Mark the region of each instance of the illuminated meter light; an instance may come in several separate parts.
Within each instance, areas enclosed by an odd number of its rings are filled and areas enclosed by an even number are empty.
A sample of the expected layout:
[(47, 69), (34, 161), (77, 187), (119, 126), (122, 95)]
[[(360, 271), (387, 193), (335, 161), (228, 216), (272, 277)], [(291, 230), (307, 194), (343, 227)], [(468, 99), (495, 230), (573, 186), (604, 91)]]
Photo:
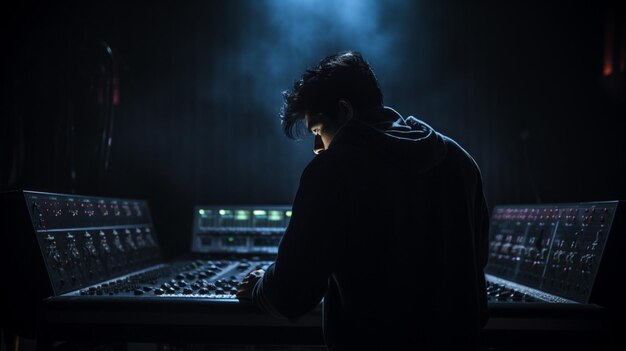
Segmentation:
[(269, 211), (269, 220), (272, 221), (282, 221), (283, 219), (283, 215), (282, 211), (271, 210), (273, 211)]
[(237, 210), (235, 213), (235, 220), (242, 221), (247, 220), (250, 218), (249, 211), (247, 210)]

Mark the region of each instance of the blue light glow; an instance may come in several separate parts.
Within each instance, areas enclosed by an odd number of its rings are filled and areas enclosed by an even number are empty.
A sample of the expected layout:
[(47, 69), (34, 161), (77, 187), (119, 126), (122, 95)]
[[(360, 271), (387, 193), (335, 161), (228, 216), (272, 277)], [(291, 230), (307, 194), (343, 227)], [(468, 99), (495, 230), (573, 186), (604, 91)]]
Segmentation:
[(241, 8), (240, 15), (247, 20), (238, 22), (238, 40), (215, 62), (219, 76), (214, 79), (213, 97), (227, 99), (231, 91), (223, 89), (223, 81), (240, 81), (250, 91), (251, 103), (266, 110), (268, 117), (275, 119), (282, 102), (281, 91), (291, 87), (294, 80), (299, 78), (305, 69), (317, 63), (322, 58), (337, 51), (353, 50), (360, 51), (372, 65), (383, 86), (385, 77), (391, 80), (396, 78), (399, 58), (395, 49), (405, 37), (406, 27), (399, 19), (410, 3), (406, 0), (375, 1), (370, 0), (320, 1), (316, 0), (270, 0), (244, 2), (247, 6)]

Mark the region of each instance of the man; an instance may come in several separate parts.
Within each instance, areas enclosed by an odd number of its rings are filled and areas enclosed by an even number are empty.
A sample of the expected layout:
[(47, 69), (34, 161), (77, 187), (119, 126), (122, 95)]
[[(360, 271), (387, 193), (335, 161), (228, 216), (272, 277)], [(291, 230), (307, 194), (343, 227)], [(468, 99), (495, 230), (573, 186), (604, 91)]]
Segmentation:
[(313, 309), (323, 299), (323, 325), (325, 341), (331, 350), (356, 349), (392, 349), (396, 347), (415, 349), (477, 349), (479, 332), (486, 320), (486, 297), (483, 270), (487, 260), (488, 212), (483, 193), (480, 172), (474, 160), (455, 142), (413, 117), (404, 118), (392, 109), (383, 106), (382, 94), (375, 76), (368, 63), (356, 52), (343, 52), (325, 58), (315, 68), (307, 70), (291, 91), (284, 92), (285, 102), (281, 115), (285, 133), (292, 138), (300, 137), (303, 124), (315, 137), (314, 151), (317, 155), (304, 170), (293, 206), (293, 215), (280, 245), (275, 263), (266, 272), (256, 271), (247, 276), (239, 288), (239, 300), (248, 301), (275, 315), (294, 319)]

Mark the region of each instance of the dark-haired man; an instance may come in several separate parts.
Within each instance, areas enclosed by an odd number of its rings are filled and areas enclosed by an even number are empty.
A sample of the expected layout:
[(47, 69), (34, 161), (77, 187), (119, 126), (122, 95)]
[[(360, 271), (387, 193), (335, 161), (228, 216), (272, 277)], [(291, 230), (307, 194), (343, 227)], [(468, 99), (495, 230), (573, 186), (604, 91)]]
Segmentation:
[(315, 135), (314, 151), (317, 155), (304, 170), (293, 206), (293, 215), (280, 245), (275, 263), (266, 270), (252, 272), (240, 286), (238, 296), (275, 315), (296, 318), (310, 311), (324, 298), (323, 323), (325, 340), (330, 350), (353, 349), (391, 349), (395, 347), (408, 347), (412, 349), (477, 349), (479, 332), (486, 320), (486, 297), (483, 271), (487, 258), (488, 212), (483, 193), (480, 172), (474, 160), (456, 143), (414, 117), (404, 118), (395, 111), (383, 105), (383, 97), (376, 78), (368, 63), (356, 52), (343, 52), (325, 58), (315, 67), (306, 71), (292, 89), (284, 93), (285, 102), (281, 114), (285, 134), (294, 139), (302, 135), (303, 126)]

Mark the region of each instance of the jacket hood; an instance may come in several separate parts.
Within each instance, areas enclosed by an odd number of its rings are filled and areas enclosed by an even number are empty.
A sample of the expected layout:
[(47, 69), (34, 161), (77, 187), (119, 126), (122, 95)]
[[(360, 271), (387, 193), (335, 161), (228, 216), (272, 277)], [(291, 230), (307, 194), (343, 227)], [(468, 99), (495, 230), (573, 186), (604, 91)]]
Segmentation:
[(329, 148), (330, 149), (336, 144), (342, 144), (346, 143), (380, 152), (386, 158), (404, 168), (409, 168), (420, 173), (428, 171), (441, 163), (447, 154), (446, 138), (424, 122), (412, 116), (405, 118), (390, 107), (382, 107), (366, 111), (353, 118), (344, 125), (334, 138)]

